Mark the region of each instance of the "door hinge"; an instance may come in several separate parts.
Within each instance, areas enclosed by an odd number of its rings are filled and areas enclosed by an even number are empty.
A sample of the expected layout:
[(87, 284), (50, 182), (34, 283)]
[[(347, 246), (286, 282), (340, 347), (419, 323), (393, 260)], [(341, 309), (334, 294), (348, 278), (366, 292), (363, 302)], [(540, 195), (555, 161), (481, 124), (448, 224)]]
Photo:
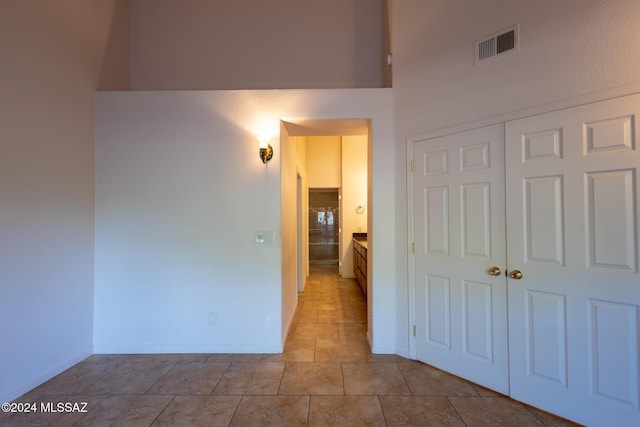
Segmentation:
[(415, 337), (417, 336), (416, 329), (416, 325), (414, 325), (413, 328), (413, 336)]
[(415, 243), (416, 242), (412, 243), (412, 253), (415, 254), (416, 252), (416, 247)]
[(414, 161), (412, 159), (410, 166), (412, 172), (414, 171), (415, 167)]

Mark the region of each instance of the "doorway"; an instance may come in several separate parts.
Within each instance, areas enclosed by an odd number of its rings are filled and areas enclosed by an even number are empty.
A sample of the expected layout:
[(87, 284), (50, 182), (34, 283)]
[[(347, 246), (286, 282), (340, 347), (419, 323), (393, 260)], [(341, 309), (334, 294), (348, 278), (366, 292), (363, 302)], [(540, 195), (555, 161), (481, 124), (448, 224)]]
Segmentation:
[(338, 274), (339, 266), (340, 242), (340, 223), (339, 192), (339, 188), (309, 188), (309, 257), (310, 271), (314, 272), (319, 271)]
[(634, 119), (640, 115), (640, 94), (530, 116), (495, 125), (412, 142), (411, 155), (416, 168), (411, 178), (414, 250), (415, 358), (547, 411), (589, 425), (640, 425), (639, 353), (638, 349), (640, 298), (638, 291), (638, 166), (640, 162)]

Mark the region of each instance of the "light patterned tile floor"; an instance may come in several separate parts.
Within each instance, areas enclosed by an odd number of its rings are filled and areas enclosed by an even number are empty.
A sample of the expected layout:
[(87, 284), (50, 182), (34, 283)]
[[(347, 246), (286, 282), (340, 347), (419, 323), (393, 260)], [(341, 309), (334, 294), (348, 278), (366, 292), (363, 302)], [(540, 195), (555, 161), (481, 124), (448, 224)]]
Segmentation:
[(424, 364), (393, 355), (374, 355), (369, 350), (366, 338), (366, 301), (354, 280), (341, 278), (328, 267), (312, 270), (304, 293), (299, 294), (299, 305), (282, 354), (224, 354), (94, 355), (14, 401), (38, 404), (79, 403), (85, 412), (29, 413), (18, 414), (0, 413), (0, 426), (178, 426), (352, 426), (356, 425), (389, 426), (571, 426), (575, 424), (527, 406), (487, 389)]

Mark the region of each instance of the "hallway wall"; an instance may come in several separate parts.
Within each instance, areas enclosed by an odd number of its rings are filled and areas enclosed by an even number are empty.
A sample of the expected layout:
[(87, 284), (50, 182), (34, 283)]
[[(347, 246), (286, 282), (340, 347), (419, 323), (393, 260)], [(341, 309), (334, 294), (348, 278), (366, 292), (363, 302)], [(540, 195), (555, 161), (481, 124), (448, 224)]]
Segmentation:
[[(482, 120), (485, 125), (494, 117), (577, 97), (640, 83), (640, 25), (640, 3), (636, 0), (549, 0), (528, 1), (494, 0), (487, 2), (435, 0), (392, 0), (394, 79), (394, 118), (396, 149), (396, 237), (397, 284), (407, 284), (408, 257), (407, 221), (406, 178), (407, 173), (406, 142), (408, 137)], [(518, 23), (520, 30), (520, 51), (494, 58), (480, 65), (474, 65), (474, 47), (476, 40)], [(400, 285), (397, 289), (397, 332), (399, 348), (408, 348), (410, 338), (408, 286)]]
[[(373, 228), (381, 239), (392, 240), (393, 208), (389, 202), (393, 198), (388, 159), (392, 150), (391, 93), (385, 89), (307, 91), (236, 91), (99, 93), (97, 97), (96, 152), (96, 249), (94, 341), (96, 353), (157, 352), (279, 352), (282, 348), (284, 311), (291, 312), (290, 304), (283, 310), (283, 277), (295, 278), (296, 264), (283, 261), (281, 218), (289, 217), (281, 211), (281, 171), (280, 120), (288, 117), (329, 118), (369, 117), (372, 121), (373, 168), (381, 173), (371, 182), (375, 190)], [(393, 329), (393, 264), (393, 247), (379, 247), (380, 268), (374, 273), (376, 314), (373, 326), (374, 352), (392, 352), (396, 344)], [(260, 162), (255, 134), (272, 129), (274, 157), (266, 166)], [(273, 231), (273, 243), (255, 244), (257, 230)], [(216, 325), (209, 324), (210, 312), (216, 313)]]
[(0, 70), (0, 232), (0, 334), (0, 402), (9, 401), (72, 365), (92, 353), (94, 217), (94, 95), (99, 82), (111, 88), (127, 86), (128, 68), (120, 56), (106, 53), (109, 40), (122, 38), (122, 34), (113, 34), (114, 28), (120, 28), (116, 12), (128, 8), (125, 1), (108, 0), (97, 2), (78, 0), (60, 0), (55, 2), (27, 1), (3, 1), (0, 14), (0, 51), (2, 55)]

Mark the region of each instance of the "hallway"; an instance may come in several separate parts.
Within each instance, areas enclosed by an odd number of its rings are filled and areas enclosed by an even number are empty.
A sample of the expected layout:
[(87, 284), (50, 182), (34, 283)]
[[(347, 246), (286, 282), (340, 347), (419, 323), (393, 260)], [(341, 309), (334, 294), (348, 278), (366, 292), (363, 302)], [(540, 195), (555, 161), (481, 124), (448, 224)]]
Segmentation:
[[(342, 279), (326, 265), (312, 268), (305, 292), (299, 295), (299, 306), (282, 354), (165, 354), (143, 355), (94, 355), (16, 400), (22, 403), (36, 403), (36, 413), (0, 414), (0, 425), (13, 427), (38, 425), (77, 426), (288, 426), (569, 426), (573, 424), (529, 407), (431, 367), (393, 355), (375, 355), (370, 353), (366, 342), (366, 303), (354, 279)], [(86, 403), (86, 412), (46, 413), (40, 409), (50, 403)]]

